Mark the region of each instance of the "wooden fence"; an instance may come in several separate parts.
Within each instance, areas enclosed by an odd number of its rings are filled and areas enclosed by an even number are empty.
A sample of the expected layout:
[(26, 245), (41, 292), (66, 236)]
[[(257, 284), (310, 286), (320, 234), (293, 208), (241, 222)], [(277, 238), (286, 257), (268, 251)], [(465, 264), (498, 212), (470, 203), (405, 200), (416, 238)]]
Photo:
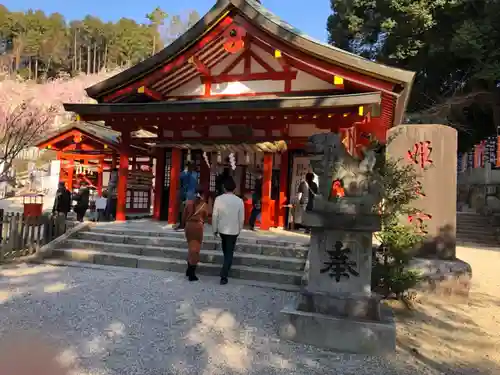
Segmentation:
[(44, 245), (65, 233), (66, 229), (66, 218), (61, 215), (56, 216), (48, 215), (26, 217), (19, 213), (7, 213), (0, 209), (0, 262), (8, 261), (19, 257), (33, 254), (37, 251)]

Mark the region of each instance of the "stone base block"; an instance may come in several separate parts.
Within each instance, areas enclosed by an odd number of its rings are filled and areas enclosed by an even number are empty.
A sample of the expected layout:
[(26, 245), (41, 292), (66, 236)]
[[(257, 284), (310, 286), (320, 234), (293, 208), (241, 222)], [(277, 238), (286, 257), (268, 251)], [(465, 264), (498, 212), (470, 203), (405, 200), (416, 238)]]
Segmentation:
[(279, 330), (280, 337), (294, 341), (340, 352), (379, 355), (394, 352), (396, 348), (396, 328), (392, 310), (386, 306), (382, 305), (380, 310), (381, 314), (381, 320), (377, 322), (367, 320), (344, 318), (312, 312), (300, 311), (292, 305), (284, 308), (281, 312), (281, 320)]

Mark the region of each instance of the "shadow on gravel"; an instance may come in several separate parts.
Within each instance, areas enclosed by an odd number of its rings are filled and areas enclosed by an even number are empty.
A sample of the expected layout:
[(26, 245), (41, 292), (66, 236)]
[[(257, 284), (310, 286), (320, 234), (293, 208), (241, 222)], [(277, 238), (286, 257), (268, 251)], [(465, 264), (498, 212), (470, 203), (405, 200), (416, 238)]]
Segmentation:
[(492, 321), (500, 312), (500, 299), (484, 293), (471, 292), (468, 298), (454, 295), (432, 294), (424, 295), (414, 306), (414, 310), (408, 310), (402, 306), (397, 305), (393, 306), (398, 324), (398, 337), (397, 341), (399, 350), (411, 355), (427, 367), (445, 374), (462, 374), (466, 375), (479, 374), (483, 375), (500, 373), (500, 365), (498, 352), (498, 336), (500, 329), (497, 324), (491, 325)]
[(294, 294), (233, 284), (223, 288), (213, 279), (203, 278), (201, 283), (191, 284), (178, 275), (163, 273), (142, 273), (130, 270), (114, 271), (42, 266), (0, 269), (0, 290), (10, 295), (0, 297), (0, 336), (31, 330), (59, 347), (59, 360), (73, 370), (72, 374), (126, 375), (237, 374), (305, 374), (407, 375), (436, 374), (486, 375), (500, 372), (496, 362), (488, 360), (487, 355), (495, 350), (493, 340), (474, 317), (474, 311), (499, 303), (492, 297), (471, 295), (468, 301), (444, 302), (442, 297), (424, 301), (413, 311), (397, 310), (399, 346), (397, 354), (384, 358), (336, 353), (280, 340), (276, 331), (280, 309), (294, 298)]

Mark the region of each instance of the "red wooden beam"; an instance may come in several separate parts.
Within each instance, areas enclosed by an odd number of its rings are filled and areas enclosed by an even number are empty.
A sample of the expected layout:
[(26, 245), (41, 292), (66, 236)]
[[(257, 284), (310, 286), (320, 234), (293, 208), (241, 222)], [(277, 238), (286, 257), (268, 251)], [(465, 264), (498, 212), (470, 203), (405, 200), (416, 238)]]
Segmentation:
[(252, 51), (250, 51), (250, 57), (252, 58), (268, 72), (276, 72), (276, 70), (272, 67), (265, 61), (262, 58)]
[[(174, 90), (180, 87), (198, 76), (198, 74), (196, 71), (188, 70), (183, 74), (177, 76), (166, 84), (159, 87), (159, 89), (166, 93)], [(218, 63), (226, 58), (228, 54), (225, 50), (222, 49), (216, 53), (208, 59), (206, 60), (205, 64), (207, 65), (208, 69), (212, 69)]]
[(41, 149), (49, 147), (49, 145), (52, 149), (56, 144), (66, 140), (71, 137), (72, 138), (77, 135), (80, 134), (77, 130), (73, 129), (52, 138), (44, 142), (37, 145), (37, 147)]
[(159, 101), (163, 100), (163, 95), (160, 93), (145, 86), (142, 86), (137, 89), (137, 93), (141, 93), (149, 97)]
[[(183, 66), (176, 70), (175, 74), (166, 75), (166, 76), (156, 82), (152, 87), (161, 92), (163, 87), (167, 87), (168, 85), (173, 83), (173, 81), (191, 75), (197, 76), (198, 74), (195, 70), (191, 64), (184, 64)], [(227, 53), (221, 46), (221, 42), (222, 36), (215, 39), (196, 54), (205, 65), (210, 69), (210, 62), (217, 54), (227, 55)]]
[(295, 79), (297, 75), (297, 72), (286, 72), (270, 72), (256, 73), (244, 74), (224, 75), (220, 75), (212, 77), (211, 80), (214, 83), (223, 83), (241, 81), (263, 81), (268, 80), (277, 81), (289, 79)]
[[(97, 150), (96, 148), (86, 144), (82, 144), (81, 146), (81, 150), (86, 151), (93, 151)], [(65, 151), (76, 150), (76, 146), (75, 144), (71, 144), (61, 149), (61, 151)]]
[[(211, 98), (229, 99), (237, 97), (269, 97), (274, 98), (279, 97), (288, 92), (285, 91), (278, 91), (276, 92), (251, 92), (247, 93), (227, 94), (213, 94)], [(338, 94), (338, 91), (332, 88), (331, 90), (302, 90), (292, 91), (297, 96), (324, 95), (328, 96), (329, 95)], [(202, 95), (187, 95), (185, 96), (166, 96), (165, 99), (185, 100), (198, 99), (202, 98)]]
[(288, 62), (292, 58), (313, 65), (332, 75), (332, 82), (334, 74), (335, 75), (372, 89), (389, 92), (393, 92), (393, 89), (396, 83), (387, 82), (353, 71), (346, 69), (342, 67), (333, 65), (317, 58), (309, 55), (284, 43), (275, 38), (273, 38), (258, 28), (253, 25), (244, 18), (236, 15), (235, 20), (254, 36), (254, 41), (257, 37), (271, 46), (276, 48), (286, 55)]
[(139, 81), (104, 97), (104, 101), (108, 102), (114, 98), (128, 93), (128, 90), (134, 90), (142, 86), (149, 86), (156, 81), (162, 76), (169, 73), (185, 64), (187, 60), (197, 52), (207, 45), (233, 23), (233, 19), (231, 17), (227, 16), (212, 30), (204, 37), (187, 50), (172, 61)]
[(201, 75), (206, 76), (210, 76), (210, 71), (208, 67), (204, 64), (202, 62), (197, 56), (193, 56), (189, 59), (189, 63), (191, 63)]
[(137, 114), (123, 114), (118, 117), (108, 114), (84, 115), (84, 119), (90, 121), (102, 120), (109, 121), (117, 131), (125, 130), (134, 131), (146, 126), (163, 124), (156, 133), (171, 126), (173, 130), (192, 130), (193, 126), (202, 125), (247, 125), (251, 123), (257, 126), (272, 126), (279, 123), (286, 124), (293, 123), (300, 124), (315, 123), (321, 121), (328, 121), (335, 122), (348, 120), (353, 121), (361, 121), (369, 112), (368, 108), (363, 116), (358, 115), (358, 107), (353, 108), (349, 108), (306, 110), (297, 112), (297, 110), (289, 111), (256, 111), (252, 112), (240, 111), (232, 111), (230, 116), (227, 112), (219, 114), (213, 112), (203, 113), (196, 115), (191, 113), (171, 114), (173, 113), (161, 114), (146, 114), (138, 116)]
[[(321, 70), (315, 69), (309, 65), (302, 62), (303, 61), (298, 60), (288, 57), (281, 57), (277, 59), (280, 64), (284, 70), (290, 70), (290, 66), (300, 70), (312, 75), (324, 81), (333, 85), (339, 89), (343, 89), (345, 85), (335, 85), (334, 80), (334, 76)], [(258, 39), (254, 39), (254, 44), (272, 56), (275, 50), (269, 45)]]

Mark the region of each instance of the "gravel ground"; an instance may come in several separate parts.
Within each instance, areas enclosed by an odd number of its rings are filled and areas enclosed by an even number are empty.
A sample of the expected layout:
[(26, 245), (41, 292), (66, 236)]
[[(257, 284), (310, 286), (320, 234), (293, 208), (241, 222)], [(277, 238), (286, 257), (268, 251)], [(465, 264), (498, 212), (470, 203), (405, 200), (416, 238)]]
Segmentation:
[(499, 348), (500, 326), (500, 301), (494, 296), (500, 289), (500, 277), (495, 266), (500, 264), (500, 253), (470, 249), (461, 249), (458, 256), (472, 264), (475, 280), (469, 301), (450, 301), (440, 297), (431, 297), (421, 302), (413, 313), (398, 311), (398, 335), (399, 347), (397, 353), (386, 358), (338, 354), (280, 340), (275, 331), (280, 308), (292, 300), (294, 294), (232, 283), (225, 287), (218, 285), (216, 279), (204, 277), (201, 283), (188, 283), (181, 275), (126, 269), (109, 268), (104, 270), (66, 267), (38, 266), (17, 266), (0, 270), (0, 336), (8, 343), (7, 336), (31, 333), (56, 346), (61, 361), (72, 369), (72, 375), (91, 374), (173, 374), (229, 375), (234, 374), (350, 374), (354, 375), (429, 374), (498, 374), (500, 369)]
[(457, 248), (457, 256), (471, 265), (473, 275), (469, 298), (466, 299), (441, 295), (426, 295), (411, 313), (396, 307), (399, 351), (412, 354), (427, 366), (449, 374), (480, 375), (487, 374), (500, 374), (500, 249)]
[(276, 333), (276, 322), (280, 309), (294, 296), (289, 293), (235, 284), (220, 287), (213, 278), (204, 278), (202, 282), (193, 284), (185, 281), (181, 275), (122, 269), (103, 270), (42, 266), (5, 269), (0, 274), (0, 334), (16, 336), (21, 332), (32, 332), (57, 346), (65, 363), (70, 364), (75, 374), (173, 374), (222, 374), (322, 374), (383, 375), (398, 374), (438, 374), (432, 370), (428, 370), (412, 356), (403, 352), (386, 359), (356, 355), (342, 355), (279, 340)]

